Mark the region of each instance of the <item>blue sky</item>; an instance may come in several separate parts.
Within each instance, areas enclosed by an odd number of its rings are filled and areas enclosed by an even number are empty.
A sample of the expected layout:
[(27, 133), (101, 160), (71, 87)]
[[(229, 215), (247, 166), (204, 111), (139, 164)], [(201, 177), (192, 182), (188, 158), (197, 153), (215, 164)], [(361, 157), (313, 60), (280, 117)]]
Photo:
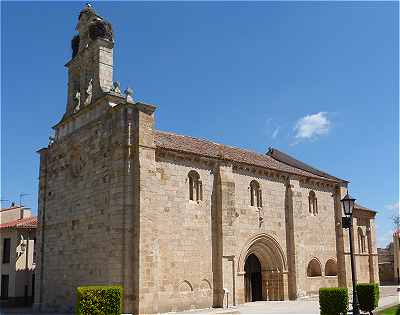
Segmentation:
[[(379, 211), (377, 219), (379, 246), (389, 240), (392, 227), (390, 216), (399, 211), (399, 108), (399, 26), (398, 3), (358, 2), (234, 2), (196, 2), (95, 2), (93, 6), (99, 14), (112, 22), (116, 39), (114, 54), (114, 79), (120, 81), (123, 89), (130, 85), (134, 90), (136, 99), (157, 105), (156, 125), (158, 129), (210, 139), (218, 142), (264, 152), (272, 145), (314, 166), (351, 182), (350, 191), (363, 205)], [(35, 151), (47, 145), (52, 126), (61, 118), (65, 109), (67, 72), (63, 65), (71, 58), (70, 43), (83, 2), (1, 2), (1, 25), (1, 199), (18, 201), (20, 192), (31, 194), (23, 199), (25, 204), (37, 211), (38, 157)]]

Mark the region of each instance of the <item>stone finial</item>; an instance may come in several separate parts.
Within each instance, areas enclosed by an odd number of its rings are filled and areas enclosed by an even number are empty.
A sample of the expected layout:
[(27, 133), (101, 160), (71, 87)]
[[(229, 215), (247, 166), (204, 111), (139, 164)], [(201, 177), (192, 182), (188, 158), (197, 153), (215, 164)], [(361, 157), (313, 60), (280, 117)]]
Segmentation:
[(74, 101), (73, 99), (74, 105), (74, 107), (73, 111), (74, 113), (80, 110), (80, 100), (81, 98), (80, 93), (81, 92), (77, 91), (74, 96)]
[(91, 104), (92, 100), (93, 88), (93, 79), (91, 78), (89, 82), (86, 90), (86, 94), (85, 105), (87, 105)]
[(90, 4), (87, 4), (81, 11), (79, 15), (78, 23), (76, 29), (78, 32), (80, 41), (79, 46), (81, 50), (87, 47), (90, 41), (93, 41), (100, 38), (113, 42), (114, 37), (111, 23), (107, 21), (97, 14)]
[(129, 102), (131, 102), (135, 101), (133, 99), (133, 92), (132, 88), (128, 87), (124, 92), (126, 99)]
[(86, 3), (84, 8), (81, 11), (79, 15), (79, 19), (83, 16), (81, 15), (88, 14), (96, 14), (95, 11), (90, 3)]
[(118, 94), (121, 94), (120, 83), (118, 81), (114, 81), (116, 82), (113, 82), (113, 87), (112, 85), (111, 91)]
[(95, 40), (99, 38), (106, 39), (112, 42), (113, 42), (113, 32), (111, 23), (107, 21), (98, 19), (90, 24), (89, 27), (89, 35), (92, 40)]

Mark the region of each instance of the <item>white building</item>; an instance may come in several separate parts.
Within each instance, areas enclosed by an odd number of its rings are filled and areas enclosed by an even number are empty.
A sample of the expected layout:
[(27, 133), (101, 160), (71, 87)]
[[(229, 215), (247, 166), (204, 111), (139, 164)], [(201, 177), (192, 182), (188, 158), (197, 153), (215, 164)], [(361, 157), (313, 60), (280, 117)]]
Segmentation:
[(28, 304), (32, 303), (34, 294), (34, 285), (35, 255), (34, 249), (36, 237), (37, 217), (32, 215), (31, 210), (29, 209), (12, 204), (10, 208), (4, 208), (0, 210), (0, 266), (1, 282), (0, 289), (1, 305), (15, 305)]

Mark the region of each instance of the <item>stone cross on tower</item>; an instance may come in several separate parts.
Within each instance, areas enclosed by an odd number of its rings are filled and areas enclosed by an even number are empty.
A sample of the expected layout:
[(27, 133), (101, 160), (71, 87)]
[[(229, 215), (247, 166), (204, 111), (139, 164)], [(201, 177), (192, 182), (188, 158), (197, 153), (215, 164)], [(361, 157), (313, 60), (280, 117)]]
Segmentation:
[(68, 95), (66, 111), (66, 117), (93, 103), (105, 93), (110, 91), (113, 86), (113, 48), (114, 44), (113, 33), (111, 24), (98, 15), (89, 3), (80, 12), (76, 29), (78, 33), (71, 41), (72, 51), (72, 59), (65, 65), (68, 69)]

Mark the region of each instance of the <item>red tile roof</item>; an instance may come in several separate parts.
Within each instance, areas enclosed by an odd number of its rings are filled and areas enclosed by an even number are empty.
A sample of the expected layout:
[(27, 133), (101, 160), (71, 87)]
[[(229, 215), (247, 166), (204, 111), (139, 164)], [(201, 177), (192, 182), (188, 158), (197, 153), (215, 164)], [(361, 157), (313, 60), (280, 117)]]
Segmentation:
[(373, 212), (377, 212), (373, 210), (372, 210), (361, 205), (357, 203), (355, 203), (354, 206), (355, 209), (367, 211)]
[(311, 168), (307, 169), (303, 169), (296, 165), (292, 165), (281, 161), (275, 157), (270, 155), (262, 154), (247, 150), (216, 143), (208, 140), (195, 138), (188, 136), (178, 135), (170, 132), (156, 131), (155, 134), (155, 141), (156, 147), (180, 152), (191, 153), (213, 158), (218, 158), (260, 167), (313, 178), (338, 182), (341, 180), (337, 178)]
[(35, 216), (33, 217), (29, 217), (12, 221), (5, 223), (0, 224), (0, 229), (11, 228), (37, 228), (37, 217)]

